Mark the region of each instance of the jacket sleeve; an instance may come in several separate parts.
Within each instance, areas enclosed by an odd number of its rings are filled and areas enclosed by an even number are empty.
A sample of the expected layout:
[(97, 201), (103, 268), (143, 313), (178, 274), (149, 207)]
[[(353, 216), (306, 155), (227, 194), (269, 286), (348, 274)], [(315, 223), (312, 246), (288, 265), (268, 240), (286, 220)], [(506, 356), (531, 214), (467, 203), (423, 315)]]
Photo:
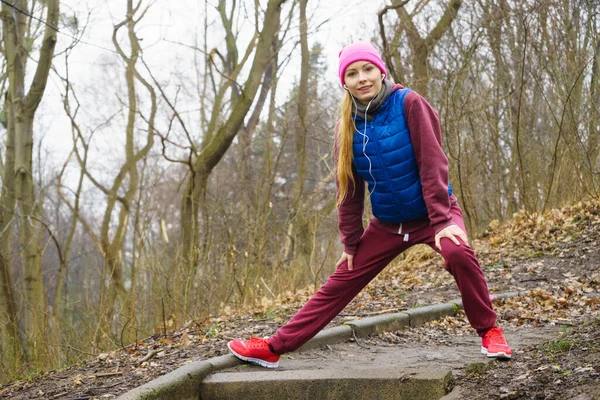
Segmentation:
[(430, 223), (436, 234), (446, 227), (453, 224), (450, 212), (451, 201), (448, 192), (448, 160), (442, 148), (440, 120), (437, 113), (429, 103), (421, 96), (415, 92), (410, 92), (405, 98), (405, 114), (420, 176), (424, 199), (426, 204)]
[[(340, 239), (344, 246), (344, 251), (350, 255), (356, 255), (357, 247), (364, 230), (362, 220), (364, 208), (365, 182), (358, 174), (353, 166), (352, 171), (354, 179), (354, 184), (350, 180), (347, 195), (343, 202), (338, 206), (338, 225), (340, 233)], [(337, 172), (338, 146), (337, 145), (337, 124), (336, 126), (336, 133), (334, 136), (334, 155), (336, 186), (336, 195), (339, 190), (339, 182)]]

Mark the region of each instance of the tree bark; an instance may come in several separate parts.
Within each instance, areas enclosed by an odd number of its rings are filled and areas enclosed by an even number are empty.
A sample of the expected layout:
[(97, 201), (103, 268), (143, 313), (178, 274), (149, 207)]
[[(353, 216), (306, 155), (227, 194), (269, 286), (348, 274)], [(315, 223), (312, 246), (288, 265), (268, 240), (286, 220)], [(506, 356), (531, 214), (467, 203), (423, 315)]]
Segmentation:
[[(45, 327), (46, 303), (42, 273), (40, 239), (41, 228), (39, 222), (41, 206), (36, 198), (32, 173), (33, 165), (32, 159), (33, 149), (33, 120), (45, 89), (51, 65), (57, 38), (55, 29), (59, 16), (59, 0), (49, 0), (46, 5), (47, 9), (45, 31), (39, 54), (38, 62), (29, 91), (25, 94), (25, 85), (26, 61), (28, 56), (25, 44), (25, 35), (27, 31), (27, 18), (6, 4), (2, 5), (4, 53), (6, 59), (9, 79), (8, 95), (13, 121), (12, 128), (14, 132), (14, 166), (11, 172), (14, 176), (14, 197), (19, 211), (21, 251), (24, 273), (25, 305), (22, 310), (23, 324), (28, 335), (26, 349), (32, 361), (43, 363), (43, 347), (47, 344)], [(28, 5), (25, 0), (16, 2), (15, 6), (27, 11)], [(10, 234), (5, 234), (2, 240), (10, 240)], [(6, 248), (6, 244), (2, 244), (1, 248)]]
[(294, 270), (300, 273), (310, 270), (311, 258), (313, 249), (311, 237), (310, 221), (306, 211), (308, 207), (305, 203), (304, 189), (307, 176), (307, 161), (306, 147), (308, 128), (309, 81), (310, 73), (310, 52), (308, 42), (308, 23), (306, 13), (308, 0), (300, 0), (300, 18), (299, 22), (301, 55), (300, 76), (297, 98), (298, 121), (295, 125), (295, 151), (296, 175), (292, 192), (292, 217), (291, 222), (293, 227), (292, 240), (293, 247), (292, 251), (294, 264)]
[(412, 53), (411, 60), (413, 79), (410, 86), (426, 98), (428, 94), (429, 74), (429, 54), (450, 27), (452, 23), (457, 16), (463, 0), (451, 0), (442, 16), (435, 27), (425, 39), (421, 37), (415, 24), (404, 6), (399, 6), (402, 0), (393, 0), (392, 4), (395, 8), (401, 23), (404, 27), (407, 34)]
[(4, 107), (7, 117), (7, 132), (5, 145), (6, 155), (4, 162), (0, 200), (0, 274), (1, 283), (0, 302), (1, 311), (7, 318), (7, 324), (1, 324), (2, 330), (2, 337), (0, 351), (1, 359), (8, 374), (14, 373), (25, 360), (24, 340), (19, 330), (19, 308), (15, 298), (14, 286), (11, 269), (12, 263), (12, 249), (13, 225), (16, 217), (13, 213), (16, 203), (14, 188), (15, 183), (14, 174), (14, 143), (15, 139), (14, 118), (11, 102), (8, 98)]

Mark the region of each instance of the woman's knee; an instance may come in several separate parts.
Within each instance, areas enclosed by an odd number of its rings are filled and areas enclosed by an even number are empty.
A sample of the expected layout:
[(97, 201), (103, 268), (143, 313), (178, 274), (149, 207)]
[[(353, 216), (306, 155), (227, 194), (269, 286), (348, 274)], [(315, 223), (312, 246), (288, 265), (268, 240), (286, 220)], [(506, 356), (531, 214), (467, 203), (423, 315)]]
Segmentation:
[(449, 240), (445, 241), (445, 243), (442, 243), (442, 255), (444, 258), (446, 267), (455, 265), (460, 264), (472, 264), (468, 261), (474, 260), (474, 254), (472, 249), (468, 246), (464, 244), (457, 245)]

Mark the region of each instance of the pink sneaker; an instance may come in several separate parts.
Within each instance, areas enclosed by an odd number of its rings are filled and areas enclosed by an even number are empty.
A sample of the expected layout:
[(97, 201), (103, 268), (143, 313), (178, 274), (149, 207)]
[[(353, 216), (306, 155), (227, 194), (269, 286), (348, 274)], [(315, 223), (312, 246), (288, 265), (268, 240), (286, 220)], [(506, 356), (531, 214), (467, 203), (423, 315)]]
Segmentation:
[(242, 360), (268, 368), (278, 368), (280, 355), (273, 353), (269, 346), (270, 341), (268, 339), (252, 338), (249, 340), (242, 341), (240, 340), (233, 340), (227, 343), (229, 351), (235, 356)]
[(502, 332), (502, 328), (497, 327), (493, 327), (487, 331), (482, 340), (482, 344), (481, 353), (490, 357), (504, 358), (511, 359), (512, 350), (508, 345)]

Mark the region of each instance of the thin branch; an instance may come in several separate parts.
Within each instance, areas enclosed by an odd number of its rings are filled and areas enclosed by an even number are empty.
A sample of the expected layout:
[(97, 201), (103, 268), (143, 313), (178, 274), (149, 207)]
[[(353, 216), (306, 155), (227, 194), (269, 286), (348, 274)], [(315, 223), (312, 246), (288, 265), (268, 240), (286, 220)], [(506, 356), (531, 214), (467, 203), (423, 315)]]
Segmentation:
[(384, 57), (391, 76), (396, 77), (395, 69), (395, 65), (392, 61), (392, 52), (390, 51), (390, 47), (387, 40), (387, 36), (385, 31), (385, 27), (383, 19), (384, 16), (388, 11), (402, 7), (407, 4), (411, 0), (406, 0), (401, 3), (396, 5), (388, 5), (382, 9), (378, 12), (378, 16), (380, 35), (382, 42)]
[(0, 0), (1, 3), (3, 3), (12, 8), (18, 12), (30, 18), (38, 21), (55, 31), (60, 32), (58, 28), (52, 24), (45, 21), (35, 16), (20, 8), (6, 0)]
[(188, 140), (190, 144), (190, 148), (195, 155), (199, 154), (195, 146), (190, 133), (185, 123), (177, 110), (174, 105), (170, 100), (160, 84), (152, 73), (150, 69), (142, 56), (140, 59), (143, 64), (146, 68), (146, 70), (159, 91), (171, 110), (173, 111), (175, 118), (179, 121), (180, 125), (184, 131)]

